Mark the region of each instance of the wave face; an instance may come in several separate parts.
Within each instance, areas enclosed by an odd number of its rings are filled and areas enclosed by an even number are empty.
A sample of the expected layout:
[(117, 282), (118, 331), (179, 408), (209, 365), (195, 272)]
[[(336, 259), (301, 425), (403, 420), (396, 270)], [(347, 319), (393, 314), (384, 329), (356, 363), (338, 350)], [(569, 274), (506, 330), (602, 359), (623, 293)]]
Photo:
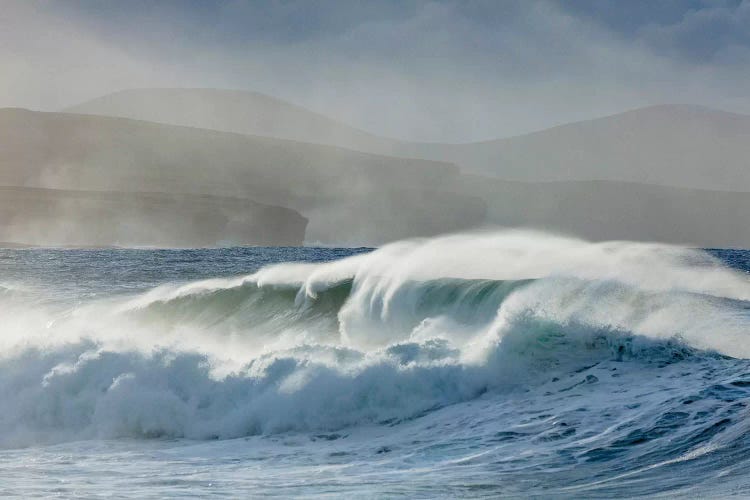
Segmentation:
[[(120, 289), (81, 290), (49, 283), (0, 283), (0, 348), (0, 446), (8, 448), (96, 439), (169, 437), (201, 440), (307, 434), (359, 446), (365, 429), (388, 429), (382, 450), (395, 450), (436, 463), (455, 458), (506, 480), (496, 493), (519, 493), (537, 470), (544, 470), (559, 494), (610, 494), (614, 485), (627, 484), (631, 495), (687, 488), (682, 467), (690, 467), (692, 481), (708, 481), (719, 473), (739, 477), (747, 471), (746, 406), (750, 387), (750, 282), (745, 273), (702, 251), (662, 245), (622, 242), (596, 243), (533, 232), (507, 231), (466, 234), (400, 242), (332, 261), (272, 264), (245, 275), (184, 282), (156, 269), (161, 285), (147, 289), (148, 280), (122, 278)], [(123, 262), (92, 251), (84, 256), (104, 277), (123, 276)], [(679, 470), (668, 482), (642, 482), (645, 476)], [(13, 258), (42, 260), (31, 251), (20, 251)], [(729, 464), (721, 472), (711, 465), (717, 461)], [(37, 269), (21, 261), (21, 270)]]

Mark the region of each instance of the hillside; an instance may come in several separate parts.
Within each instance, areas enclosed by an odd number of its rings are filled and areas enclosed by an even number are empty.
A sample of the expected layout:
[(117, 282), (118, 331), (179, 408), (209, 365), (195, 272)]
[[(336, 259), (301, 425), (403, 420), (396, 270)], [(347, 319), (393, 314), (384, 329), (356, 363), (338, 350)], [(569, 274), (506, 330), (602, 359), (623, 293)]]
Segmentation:
[(475, 144), (414, 146), (403, 154), (455, 162), (465, 170), (520, 181), (609, 180), (716, 190), (750, 191), (750, 117), (692, 106), (665, 105), (640, 109), (599, 119), (565, 125), (517, 137)]
[[(659, 185), (671, 177), (648, 177), (656, 185), (629, 181), (639, 173), (650, 174), (647, 156), (626, 170), (623, 159), (602, 164), (602, 172), (616, 179), (574, 180), (580, 175), (594, 176), (594, 163), (571, 161), (573, 146), (558, 161), (567, 163), (556, 170), (541, 164), (535, 174), (520, 168), (513, 177), (539, 177), (545, 182), (530, 182), (461, 173), (449, 163), (380, 156), (334, 147), (110, 117), (0, 109), (0, 151), (0, 185), (101, 192), (144, 193), (183, 196), (179, 213), (192, 213), (187, 200), (200, 200), (194, 195), (245, 200), (292, 209), (309, 220), (304, 238), (309, 243), (344, 245), (373, 245), (401, 238), (460, 230), (485, 224), (562, 231), (595, 240), (622, 239), (651, 240), (707, 246), (750, 247), (746, 221), (750, 219), (750, 195), (741, 191), (748, 170), (728, 161), (701, 163), (687, 157), (672, 167), (674, 184), (712, 184), (697, 174), (734, 188), (725, 190)], [(526, 148), (529, 161), (554, 155), (551, 149), (534, 150), (533, 144), (574, 144), (580, 159), (595, 157), (613, 145), (603, 140), (618, 129), (623, 134), (619, 147), (633, 151), (632, 142), (646, 134), (635, 125), (645, 113), (654, 113), (650, 127), (671, 113), (685, 113), (682, 130), (696, 134), (702, 122), (707, 144), (702, 149), (740, 149), (745, 117), (699, 109), (666, 107), (639, 111), (604, 119), (604, 125), (589, 121), (523, 137), (477, 145), (491, 151), (511, 151), (518, 162)], [(190, 236), (201, 246), (216, 241), (249, 241), (236, 224), (218, 223), (229, 230)], [(219, 209), (223, 221), (236, 219), (238, 211), (228, 211), (224, 203), (201, 216), (211, 221)], [(655, 148), (675, 137), (672, 131), (651, 142)], [(29, 242), (21, 239), (0, 235), (0, 240)], [(729, 166), (735, 177), (721, 177)], [(169, 244), (187, 244), (176, 240), (176, 231)], [(597, 133), (604, 136), (585, 146)], [(685, 169), (685, 176), (675, 173), (679, 167)], [(508, 159), (503, 165), (516, 165)]]
[(607, 180), (714, 190), (750, 191), (750, 117), (696, 106), (682, 105), (661, 105), (638, 109), (606, 117), (564, 125), (521, 136), (468, 144), (409, 143), (375, 136), (287, 102), (253, 92), (198, 89), (142, 89), (119, 92), (70, 108), (76, 112), (127, 117), (167, 123), (332, 145), (370, 153), (452, 162), (465, 171), (509, 180), (529, 182)]
[(106, 95), (64, 110), (65, 112), (129, 118), (176, 125), (279, 138), (311, 143), (333, 145), (366, 152), (387, 154), (394, 150), (398, 141), (376, 136), (300, 106), (260, 93), (247, 91), (212, 89), (130, 89)]

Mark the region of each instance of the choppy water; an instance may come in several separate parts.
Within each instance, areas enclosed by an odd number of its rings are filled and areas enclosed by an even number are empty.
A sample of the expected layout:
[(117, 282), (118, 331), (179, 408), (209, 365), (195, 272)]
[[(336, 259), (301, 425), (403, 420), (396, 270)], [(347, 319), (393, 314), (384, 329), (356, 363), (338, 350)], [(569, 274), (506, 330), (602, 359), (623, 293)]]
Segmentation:
[(69, 250), (0, 250), (0, 495), (152, 497), (179, 496), (326, 495), (441, 497), (470, 496), (750, 496), (748, 416), (750, 385), (750, 252), (697, 250), (623, 242), (598, 244), (537, 233), (495, 232), (401, 242), (371, 252), (365, 249)]

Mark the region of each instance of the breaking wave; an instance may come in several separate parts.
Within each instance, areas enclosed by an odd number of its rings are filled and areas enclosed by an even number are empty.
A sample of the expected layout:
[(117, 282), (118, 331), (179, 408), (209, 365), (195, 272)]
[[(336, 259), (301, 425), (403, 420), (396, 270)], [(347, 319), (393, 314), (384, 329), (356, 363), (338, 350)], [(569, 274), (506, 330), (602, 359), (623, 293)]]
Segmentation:
[(267, 267), (249, 276), (163, 285), (142, 294), (91, 299), (74, 305), (20, 304), (0, 287), (0, 320), (4, 325), (0, 362), (1, 446), (95, 438), (144, 437), (228, 438), (293, 431), (332, 431), (352, 426), (397, 424), (455, 404), (522, 393), (545, 394), (561, 380), (577, 378), (585, 385), (601, 377), (584, 373), (588, 367), (607, 364), (636, 373), (647, 367), (708, 366), (711, 370), (730, 359), (750, 358), (750, 284), (746, 276), (725, 266), (705, 252), (671, 246), (623, 242), (596, 243), (539, 233), (519, 231), (475, 233), (393, 243), (369, 253), (327, 263), (287, 263)]

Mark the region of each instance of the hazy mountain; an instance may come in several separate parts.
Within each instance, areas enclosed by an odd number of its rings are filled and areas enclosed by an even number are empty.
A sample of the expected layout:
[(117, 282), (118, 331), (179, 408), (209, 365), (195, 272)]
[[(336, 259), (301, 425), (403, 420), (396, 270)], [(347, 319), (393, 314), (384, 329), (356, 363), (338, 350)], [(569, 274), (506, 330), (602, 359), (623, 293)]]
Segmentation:
[[(0, 185), (35, 187), (77, 191), (76, 195), (55, 193), (48, 196), (82, 198), (81, 190), (141, 193), (146, 197), (114, 195), (103, 220), (133, 220), (114, 212), (130, 213), (147, 198), (145, 207), (162, 206), (160, 213), (184, 214), (184, 220), (205, 220), (204, 229), (188, 237), (199, 246), (222, 241), (251, 242), (236, 221), (241, 213), (252, 213), (251, 202), (244, 208), (228, 208), (227, 197), (295, 209), (309, 220), (305, 240), (327, 244), (376, 244), (395, 239), (464, 229), (482, 224), (550, 229), (597, 240), (616, 239), (654, 240), (708, 246), (749, 246), (750, 194), (741, 192), (747, 169), (734, 169), (733, 155), (722, 156), (718, 150), (740, 150), (745, 117), (695, 108), (667, 106), (646, 109), (502, 141), (473, 145), (495, 151), (508, 146), (506, 166), (525, 157), (528, 166), (554, 155), (552, 144), (561, 149), (556, 170), (540, 162), (534, 178), (561, 177), (551, 182), (521, 182), (459, 173), (457, 167), (448, 163), (379, 156), (329, 146), (100, 116), (33, 112), (15, 109), (0, 110)], [(584, 173), (593, 177), (595, 162), (589, 160), (616, 146), (621, 148), (619, 155), (645, 155), (628, 170), (623, 159), (601, 162), (601, 170), (613, 177), (654, 173), (645, 166), (651, 165), (662, 178), (677, 184), (704, 184), (699, 174), (734, 185), (731, 191), (661, 186), (613, 180), (566, 181)], [(655, 138), (658, 119), (664, 123), (681, 122), (680, 130), (697, 136), (703, 123), (705, 145), (698, 140), (684, 142), (683, 149), (713, 150), (718, 157), (700, 162), (686, 153), (680, 162), (668, 159), (668, 154), (677, 154), (671, 147), (660, 150), (658, 144), (679, 143), (674, 127), (649, 144), (669, 167), (658, 169), (644, 149), (637, 151), (631, 145), (649, 129)], [(153, 234), (150, 228), (181, 227), (171, 214), (150, 219), (143, 215), (139, 235)], [(287, 225), (299, 229), (299, 219), (293, 217), (271, 223), (275, 229)], [(114, 241), (144, 241), (144, 237), (109, 236)], [(651, 116), (648, 127), (637, 128), (638, 116)], [(176, 240), (181, 229), (159, 240), (186, 245)], [(85, 220), (98, 209), (86, 208), (78, 218)], [(622, 140), (604, 141), (617, 130)], [(515, 177), (531, 176), (530, 171), (518, 169)], [(573, 152), (588, 160), (574, 163)], [(720, 172), (734, 172), (731, 182)], [(434, 148), (460, 148), (472, 146), (430, 146)], [(46, 227), (38, 219), (29, 227)], [(0, 232), (0, 241), (11, 239)], [(93, 207), (97, 204), (87, 201), (83, 205)]]
[(286, 207), (300, 212), (310, 220), (306, 235), (309, 241), (361, 244), (373, 244), (414, 235), (425, 235), (460, 229), (482, 223), (486, 206), (480, 199), (444, 189), (459, 175), (456, 167), (445, 163), (384, 157), (326, 146), (168, 125), (118, 118), (60, 113), (43, 113), (17, 109), (2, 109), (0, 115), (0, 185), (93, 191), (142, 192), (209, 195), (250, 199), (260, 203)]
[(373, 153), (388, 153), (396, 148), (397, 141), (376, 136), (300, 106), (264, 94), (247, 91), (211, 89), (131, 89), (109, 94), (67, 109), (66, 112), (131, 118), (161, 123), (280, 138), (312, 143), (332, 145)]
[(439, 158), (457, 163), (466, 170), (521, 181), (610, 180), (708, 189), (750, 191), (750, 117), (693, 106), (679, 105), (664, 105), (640, 109), (598, 119), (565, 125), (517, 137), (473, 144), (414, 146), (407, 152), (416, 156)]
[(429, 159), (454, 163), (465, 171), (516, 181), (608, 180), (706, 189), (750, 191), (750, 117), (688, 105), (660, 105), (630, 111), (607, 117), (564, 125), (521, 136), (468, 144), (441, 144), (409, 143), (375, 136), (308, 110), (268, 96), (251, 92), (196, 89), (143, 89), (119, 92), (73, 107), (76, 112), (127, 117), (174, 124), (299, 140), (386, 155)]

